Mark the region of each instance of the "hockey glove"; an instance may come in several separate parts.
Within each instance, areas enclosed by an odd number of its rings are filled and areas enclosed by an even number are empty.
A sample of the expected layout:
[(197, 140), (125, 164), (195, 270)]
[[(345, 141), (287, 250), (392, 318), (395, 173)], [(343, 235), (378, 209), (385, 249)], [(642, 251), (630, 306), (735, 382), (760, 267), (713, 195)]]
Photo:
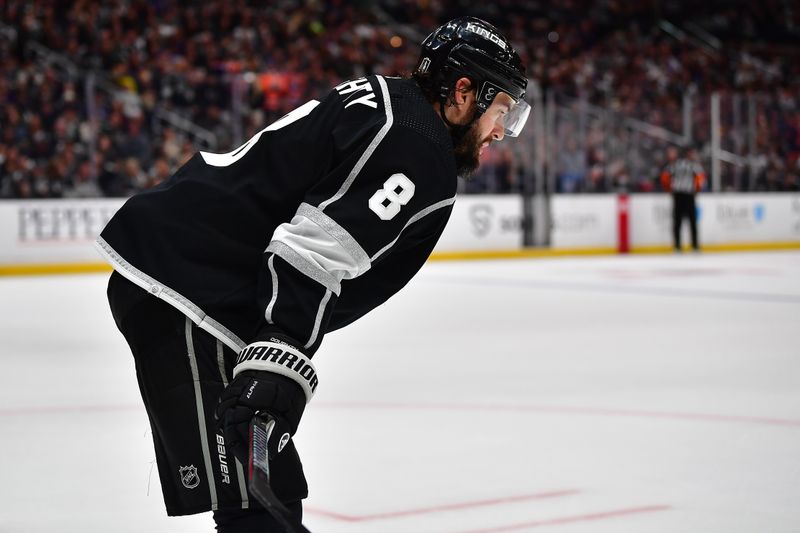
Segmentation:
[(296, 431), (306, 404), (313, 395), (317, 382), (316, 373), (310, 360), (295, 348), (275, 339), (268, 342), (257, 342), (249, 345), (240, 353), (233, 371), (234, 378), (222, 393), (215, 413), (219, 427), (224, 433), (226, 444), (243, 465), (248, 463), (248, 435), (251, 421), (256, 414), (267, 414), (275, 420), (276, 425), (268, 444), (269, 458), (274, 458), (284, 447)]

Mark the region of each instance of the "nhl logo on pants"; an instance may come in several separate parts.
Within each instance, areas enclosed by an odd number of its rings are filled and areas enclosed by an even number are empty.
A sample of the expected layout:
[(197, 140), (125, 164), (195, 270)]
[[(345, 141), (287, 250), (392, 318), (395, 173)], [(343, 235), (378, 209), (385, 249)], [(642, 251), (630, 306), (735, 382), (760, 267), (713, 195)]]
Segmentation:
[(186, 488), (191, 489), (197, 487), (200, 481), (197, 469), (193, 464), (188, 466), (179, 468), (179, 474), (181, 478), (182, 483)]

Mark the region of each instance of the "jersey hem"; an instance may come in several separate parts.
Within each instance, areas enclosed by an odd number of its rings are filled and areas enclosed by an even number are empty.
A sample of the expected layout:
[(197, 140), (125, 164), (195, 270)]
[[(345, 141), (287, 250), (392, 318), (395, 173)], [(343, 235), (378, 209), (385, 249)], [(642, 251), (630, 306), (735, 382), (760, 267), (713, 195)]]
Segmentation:
[(112, 247), (102, 237), (98, 237), (93, 246), (107, 262), (118, 272), (127, 279), (152, 295), (158, 297), (175, 308), (190, 319), (200, 328), (206, 331), (233, 350), (238, 352), (242, 350), (247, 344), (226, 327), (206, 314), (199, 306), (181, 294), (148, 275), (135, 267), (126, 260)]

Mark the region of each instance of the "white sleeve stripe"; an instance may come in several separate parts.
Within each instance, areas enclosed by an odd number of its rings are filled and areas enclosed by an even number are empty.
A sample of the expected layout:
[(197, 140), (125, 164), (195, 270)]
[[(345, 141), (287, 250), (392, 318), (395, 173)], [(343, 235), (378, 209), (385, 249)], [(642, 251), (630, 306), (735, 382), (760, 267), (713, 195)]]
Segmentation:
[(315, 263), (310, 262), (291, 247), (284, 242), (273, 240), (266, 249), (266, 252), (270, 252), (280, 257), (301, 273), (314, 280), (338, 296), (340, 294), (341, 286), (339, 280)]
[(314, 345), (318, 337), (324, 312), (331, 297), (332, 292), (328, 290), (325, 294), (320, 303), (311, 335), (308, 342), (304, 346), (304, 348), (308, 348)]
[(350, 233), (341, 226), (334, 220), (320, 210), (307, 203), (302, 203), (298, 209), (296, 214), (306, 218), (315, 223), (337, 241), (341, 244), (342, 248), (351, 256), (357, 266), (357, 272), (350, 275), (343, 278), (348, 279), (359, 276), (367, 271), (371, 266), (369, 257), (367, 253), (353, 237)]
[(454, 204), (456, 197), (452, 197), (452, 198), (440, 201), (431, 205), (412, 216), (402, 229), (396, 238), (371, 257), (371, 262), (376, 260), (393, 246), (399, 239), (402, 234), (412, 223), (416, 222), (422, 218), (439, 209)]
[(271, 274), (272, 286), (272, 296), (270, 301), (265, 310), (265, 318), (268, 324), (273, 324), (272, 315), (273, 309), (277, 299), (278, 293), (278, 278), (274, 266), (274, 254), (268, 259), (268, 268)]
[(328, 206), (343, 197), (372, 154), (391, 128), (393, 123), (393, 116), (390, 98), (387, 86), (385, 81), (379, 74), (376, 78), (381, 88), (386, 116), (386, 121), (367, 148), (361, 156), (342, 185), (339, 190), (334, 196), (320, 204), (318, 208), (321, 212)]
[[(369, 259), (366, 253), (347, 232), (327, 216), (323, 222), (327, 227), (323, 227), (318, 222), (298, 213), (290, 222), (282, 224), (275, 229), (271, 239), (271, 243), (280, 242), (289, 247), (307, 263), (313, 268), (322, 272), (328, 277), (334, 279), (337, 285), (344, 279), (352, 279), (364, 273), (370, 266)], [(330, 233), (329, 229), (338, 234), (338, 238)], [(314, 218), (320, 218), (313, 213)]]

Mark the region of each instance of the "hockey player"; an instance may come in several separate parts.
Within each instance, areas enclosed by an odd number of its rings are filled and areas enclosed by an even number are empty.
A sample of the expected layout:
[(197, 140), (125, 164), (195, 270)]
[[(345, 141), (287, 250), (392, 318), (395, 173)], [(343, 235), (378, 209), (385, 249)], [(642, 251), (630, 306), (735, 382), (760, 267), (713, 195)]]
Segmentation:
[(115, 270), (107, 288), (112, 313), (134, 356), (138, 382), (152, 428), (160, 478), (168, 515), (183, 515), (213, 510), (219, 532), (282, 531), (272, 517), (248, 494), (244, 469), (248, 424), (256, 412), (268, 413), (279, 425), (270, 446), (272, 490), (300, 523), (307, 486), (292, 436), (319, 382), (312, 359), (326, 333), (345, 326), (384, 302), (406, 284), (423, 265), (443, 231), (454, 202), (458, 175), (467, 175), (478, 166), (480, 153), (489, 143), (520, 134), (530, 109), (523, 99), (527, 81), (517, 53), (494, 26), (475, 18), (458, 18), (438, 28), (423, 42), (421, 55), (411, 80), (373, 75), (339, 84), (321, 101), (312, 100), (262, 130), (234, 151), (220, 154), (199, 152), (163, 184), (130, 198), (104, 229), (95, 246)]

